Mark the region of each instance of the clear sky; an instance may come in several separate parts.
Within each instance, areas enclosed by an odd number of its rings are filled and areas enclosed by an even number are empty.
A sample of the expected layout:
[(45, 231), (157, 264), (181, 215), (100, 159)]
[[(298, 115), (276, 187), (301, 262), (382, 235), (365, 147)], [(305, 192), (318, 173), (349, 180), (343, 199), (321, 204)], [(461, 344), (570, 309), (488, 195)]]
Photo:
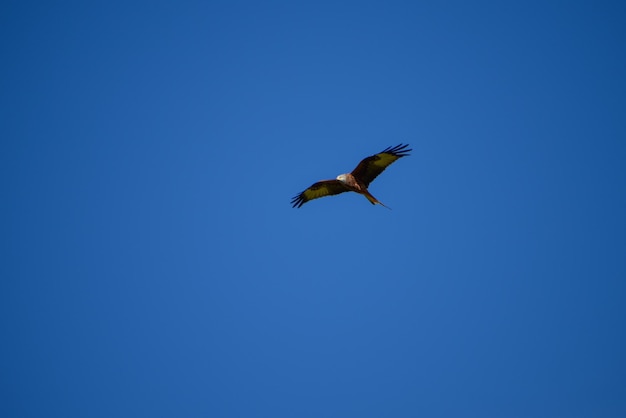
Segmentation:
[[(261, 2), (5, 1), (0, 7), (0, 129), (1, 221), (0, 308), (0, 417), (625, 417), (626, 411), (626, 5), (623, 1)], [(393, 210), (369, 204), (361, 195), (348, 194), (316, 200), (294, 210), (289, 199), (316, 181), (351, 171), (362, 158), (399, 143), (411, 144), (412, 155), (397, 162), (370, 185), (372, 193)]]

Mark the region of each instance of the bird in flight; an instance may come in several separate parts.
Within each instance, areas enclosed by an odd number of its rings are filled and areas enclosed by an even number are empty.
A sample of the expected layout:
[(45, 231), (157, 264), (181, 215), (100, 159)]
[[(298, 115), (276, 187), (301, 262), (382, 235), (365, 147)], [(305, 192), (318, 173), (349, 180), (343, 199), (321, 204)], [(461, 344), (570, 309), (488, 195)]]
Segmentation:
[(407, 149), (408, 144), (400, 144), (394, 147), (389, 147), (377, 154), (367, 157), (361, 161), (351, 173), (341, 174), (334, 180), (324, 180), (315, 183), (299, 194), (293, 197), (291, 203), (294, 208), (299, 208), (305, 203), (311, 200), (327, 196), (336, 195), (345, 192), (352, 191), (361, 194), (366, 198), (374, 205), (378, 204), (388, 208), (388, 207), (376, 199), (368, 190), (370, 183), (390, 165), (398, 159), (409, 155), (411, 149)]

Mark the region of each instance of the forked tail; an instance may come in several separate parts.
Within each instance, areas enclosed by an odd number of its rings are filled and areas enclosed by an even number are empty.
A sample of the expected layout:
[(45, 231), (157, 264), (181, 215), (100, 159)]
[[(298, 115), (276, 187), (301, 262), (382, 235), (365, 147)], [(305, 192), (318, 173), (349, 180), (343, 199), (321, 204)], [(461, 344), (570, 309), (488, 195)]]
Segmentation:
[(378, 200), (366, 190), (363, 194), (373, 205), (376, 205), (377, 204), (382, 206), (390, 210), (392, 209)]

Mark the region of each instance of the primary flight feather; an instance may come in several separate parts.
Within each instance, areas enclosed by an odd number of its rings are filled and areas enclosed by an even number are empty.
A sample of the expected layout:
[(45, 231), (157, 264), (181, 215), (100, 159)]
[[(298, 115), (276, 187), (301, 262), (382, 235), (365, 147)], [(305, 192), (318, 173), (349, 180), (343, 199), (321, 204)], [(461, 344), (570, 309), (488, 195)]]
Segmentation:
[(319, 198), (339, 194), (345, 192), (352, 191), (364, 195), (373, 205), (378, 204), (387, 207), (375, 198), (368, 190), (369, 184), (390, 165), (398, 159), (408, 155), (411, 150), (407, 148), (408, 144), (400, 144), (394, 147), (389, 147), (379, 153), (363, 159), (351, 173), (341, 174), (334, 180), (325, 180), (317, 182), (293, 198), (291, 202), (294, 208), (298, 208), (308, 201)]

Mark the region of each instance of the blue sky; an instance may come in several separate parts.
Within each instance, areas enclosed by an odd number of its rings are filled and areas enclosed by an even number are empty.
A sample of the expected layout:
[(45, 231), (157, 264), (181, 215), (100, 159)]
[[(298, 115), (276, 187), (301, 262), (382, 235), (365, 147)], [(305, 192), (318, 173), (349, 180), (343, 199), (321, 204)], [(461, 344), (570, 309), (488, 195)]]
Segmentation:
[[(626, 8), (623, 2), (56, 2), (9, 1), (0, 6), (2, 64), (0, 71), (2, 213), (0, 415), (10, 417), (382, 417), (622, 417), (626, 415), (626, 69)], [(364, 157), (400, 143), (409, 143), (414, 150), (373, 182), (370, 191), (393, 210), (373, 206), (356, 193), (321, 199), (292, 210), (289, 199), (313, 183), (351, 170)]]

